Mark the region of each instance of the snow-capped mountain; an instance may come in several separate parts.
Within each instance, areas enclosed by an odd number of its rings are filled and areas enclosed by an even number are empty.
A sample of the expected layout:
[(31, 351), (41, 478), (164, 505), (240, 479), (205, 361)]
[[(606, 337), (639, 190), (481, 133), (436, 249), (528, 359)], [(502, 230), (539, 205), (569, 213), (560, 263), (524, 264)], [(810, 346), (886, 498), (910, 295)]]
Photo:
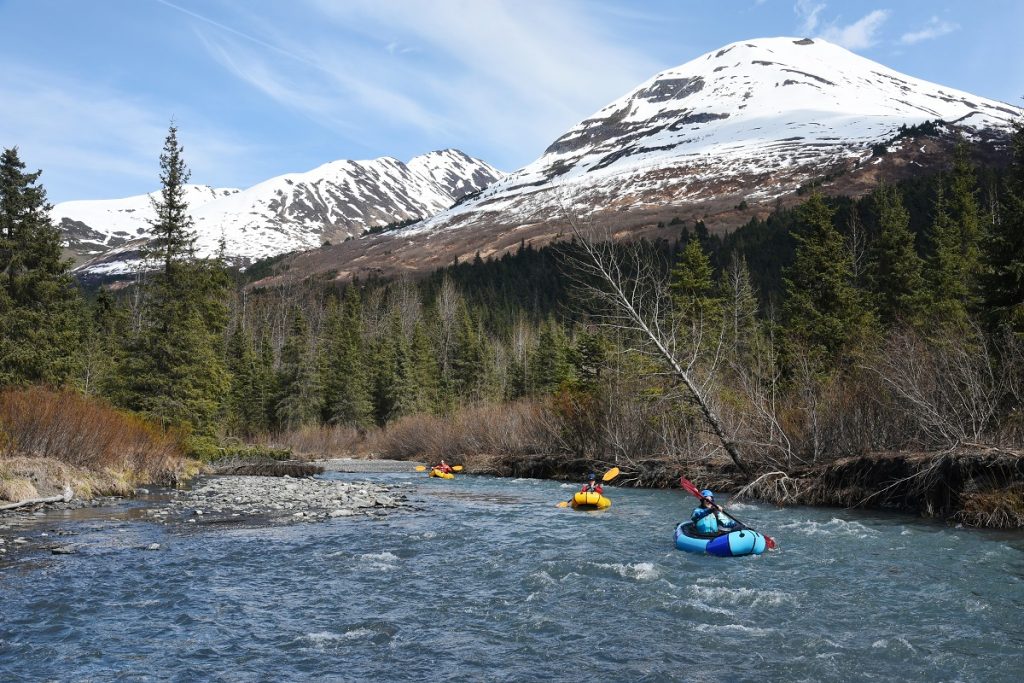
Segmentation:
[(770, 38), (735, 43), (657, 75), (570, 129), (551, 144), (539, 159), (490, 186), (480, 196), (407, 230), (406, 234), (458, 224), (462, 229), (489, 220), (522, 225), (555, 218), (569, 206), (577, 216), (626, 209), (634, 211), (644, 205), (684, 204), (729, 194), (749, 202), (783, 195), (839, 164), (871, 161), (873, 145), (892, 139), (901, 128), (940, 119), (973, 134), (1006, 128), (1023, 113), (1016, 107), (908, 76), (820, 39)]
[(775, 208), (798, 202), (801, 189), (813, 184), (828, 192), (858, 196), (873, 189), (880, 179), (895, 180), (946, 167), (959, 135), (977, 143), (972, 152), (1005, 160), (1010, 125), (1024, 114), (1020, 108), (905, 75), (826, 41), (783, 37), (737, 42), (660, 73), (576, 125), (552, 143), (540, 158), (447, 210), (404, 229), (289, 258), (286, 278), (297, 278), (331, 269), (339, 278), (430, 269), (479, 254), (485, 257), (517, 248), (525, 240), (539, 245), (566, 236), (571, 224), (606, 228), (613, 236), (666, 235), (659, 228), (675, 217), (690, 222), (701, 219), (711, 231), (731, 230)]
[[(477, 192), (503, 175), (500, 171), (455, 149), (448, 149), (418, 156), (405, 163), (389, 156), (365, 161), (336, 160), (307, 172), (284, 174), (243, 190), (191, 185), (187, 187), (187, 198), (197, 237), (197, 252), (204, 256), (215, 254), (223, 237), (228, 257), (241, 263), (296, 250), (310, 249), (358, 235), (372, 227), (427, 217), (447, 208), (466, 194)], [(151, 194), (116, 200), (75, 201), (56, 204), (50, 215), (61, 226), (72, 250), (95, 258), (82, 268), (92, 274), (123, 274), (134, 268), (140, 239), (144, 239), (154, 215)]]

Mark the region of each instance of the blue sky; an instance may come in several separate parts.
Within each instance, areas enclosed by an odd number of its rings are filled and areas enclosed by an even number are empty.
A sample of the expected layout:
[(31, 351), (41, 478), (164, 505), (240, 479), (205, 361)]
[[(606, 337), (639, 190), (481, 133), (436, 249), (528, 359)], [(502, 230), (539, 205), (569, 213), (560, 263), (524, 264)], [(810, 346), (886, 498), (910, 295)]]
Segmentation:
[(1019, 105), (1024, 94), (1024, 2), (1013, 0), (838, 1), (834, 0), (654, 0), (647, 2), (586, 0), (0, 0), (0, 146), (18, 146), (29, 168), (41, 168), (51, 201), (128, 196), (156, 189), (158, 151), (172, 115), (178, 123), (193, 182), (242, 188), (281, 173), (307, 170), (334, 159), (394, 156), (404, 160), (432, 149), (455, 147), (509, 171), (534, 160), (557, 135), (654, 74), (734, 41), (776, 35), (824, 37), (907, 74)]

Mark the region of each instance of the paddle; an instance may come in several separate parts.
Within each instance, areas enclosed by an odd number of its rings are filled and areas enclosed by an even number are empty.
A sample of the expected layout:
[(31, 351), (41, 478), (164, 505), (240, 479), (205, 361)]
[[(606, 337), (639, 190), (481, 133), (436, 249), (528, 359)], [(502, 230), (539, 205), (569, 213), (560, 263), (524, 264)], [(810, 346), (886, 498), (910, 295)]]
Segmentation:
[[(702, 496), (698, 488), (691, 482), (684, 477), (680, 477), (680, 484), (686, 491), (703, 501), (707, 500), (716, 508), (720, 511), (726, 514), (736, 522), (745, 527), (749, 528), (747, 525), (730, 513), (728, 513), (720, 506)], [(776, 549), (777, 543), (772, 537), (762, 534), (765, 537), (767, 549)]]
[[(619, 475), (620, 471), (619, 467), (613, 467), (605, 473), (602, 477), (602, 481), (606, 482), (610, 481)], [(561, 501), (555, 507), (563, 508), (568, 507), (572, 501)]]
[[(420, 472), (427, 471), (428, 467), (421, 465), (415, 466), (415, 471)], [(461, 465), (457, 465), (450, 468), (456, 472), (460, 472), (465, 468)]]

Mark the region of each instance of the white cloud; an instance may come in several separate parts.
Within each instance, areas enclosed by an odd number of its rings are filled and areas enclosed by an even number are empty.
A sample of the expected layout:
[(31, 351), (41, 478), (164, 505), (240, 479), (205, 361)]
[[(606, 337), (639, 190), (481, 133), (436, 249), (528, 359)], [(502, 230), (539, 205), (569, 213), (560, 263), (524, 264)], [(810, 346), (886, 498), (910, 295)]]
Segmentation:
[(801, 35), (808, 36), (813, 34), (817, 28), (819, 23), (819, 16), (826, 6), (824, 3), (816, 3), (811, 0), (797, 0), (794, 6), (794, 11), (801, 20), (799, 31)]
[(21, 158), (30, 169), (43, 169), (41, 180), (53, 202), (82, 198), (109, 197), (111, 185), (131, 188), (130, 193), (149, 192), (158, 187), (158, 158), (170, 118), (176, 115), (187, 162), (193, 172), (193, 182), (205, 183), (206, 179), (230, 175), (230, 168), (251, 150), (233, 141), (232, 136), (210, 128), (188, 111), (171, 111), (109, 89), (57, 76), (48, 72), (8, 65), (0, 74), (0, 140), (4, 146), (18, 146)]
[(827, 7), (826, 3), (812, 0), (796, 0), (793, 10), (800, 21), (798, 31), (805, 36), (819, 37), (851, 50), (865, 49), (873, 46), (878, 42), (876, 34), (891, 14), (889, 10), (875, 10), (849, 25), (840, 25), (838, 19), (831, 22), (823, 22), (822, 15)]
[(209, 53), (233, 73), (277, 101), (362, 144), (379, 149), (388, 146), (388, 136), (418, 131), (425, 144), (457, 144), (461, 138), (475, 139), (482, 127), (492, 131), (488, 144), (521, 158), (523, 140), (549, 141), (580, 119), (580, 112), (594, 111), (656, 72), (660, 65), (621, 45), (611, 29), (604, 30), (589, 17), (585, 5), (575, 2), (456, 2), (411, 3), (397, 0), (351, 0), (341, 3), (324, 0), (306, 0), (301, 24), (287, 17), (236, 16), (246, 29), (212, 30), (213, 21), (198, 25)]
[(876, 33), (884, 22), (888, 19), (890, 12), (886, 10), (874, 10), (854, 23), (846, 26), (829, 25), (822, 33), (821, 37), (851, 50), (864, 49), (871, 47), (877, 43)]
[(937, 16), (933, 16), (925, 27), (917, 31), (909, 32), (902, 35), (899, 42), (906, 45), (912, 45), (923, 41), (937, 38), (953, 32), (959, 29), (959, 25), (948, 21), (940, 20)]

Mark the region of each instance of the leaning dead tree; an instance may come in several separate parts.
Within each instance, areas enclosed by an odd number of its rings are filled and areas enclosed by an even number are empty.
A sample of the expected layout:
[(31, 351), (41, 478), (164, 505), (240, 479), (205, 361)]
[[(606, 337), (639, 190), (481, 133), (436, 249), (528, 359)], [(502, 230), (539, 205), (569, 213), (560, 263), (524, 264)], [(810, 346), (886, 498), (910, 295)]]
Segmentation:
[(619, 330), (640, 341), (639, 351), (655, 359), (666, 370), (663, 374), (679, 386), (685, 395), (697, 408), (703, 420), (740, 471), (749, 476), (751, 472), (741, 454), (739, 445), (726, 428), (714, 402), (715, 369), (721, 358), (723, 336), (704, 324), (690, 322), (683, 329), (673, 311), (666, 273), (636, 244), (615, 244), (611, 235), (587, 234), (573, 216), (570, 221), (578, 249), (569, 257), (578, 276), (576, 284), (601, 305), (600, 322), (607, 327)]

